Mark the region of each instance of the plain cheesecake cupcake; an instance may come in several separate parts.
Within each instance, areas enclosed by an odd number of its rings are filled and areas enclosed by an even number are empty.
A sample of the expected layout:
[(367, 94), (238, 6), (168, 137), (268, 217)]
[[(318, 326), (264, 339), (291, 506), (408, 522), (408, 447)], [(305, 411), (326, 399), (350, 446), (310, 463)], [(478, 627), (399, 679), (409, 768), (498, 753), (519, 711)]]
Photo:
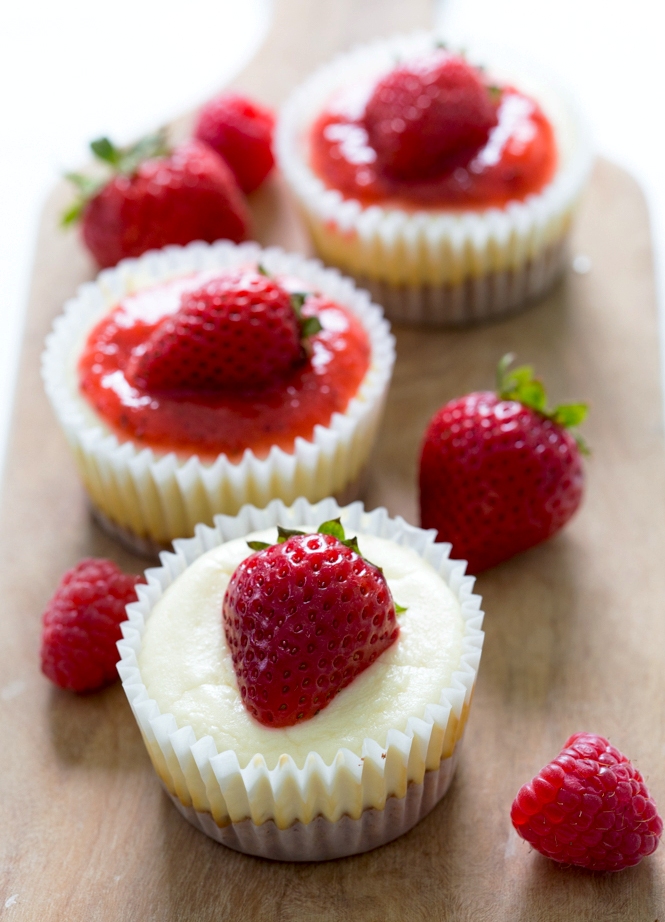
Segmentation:
[(314, 502), (330, 494), (349, 500), (356, 494), (374, 439), (394, 361), (394, 341), (380, 309), (350, 281), (312, 261), (277, 250), (221, 242), (210, 246), (199, 243), (153, 252), (101, 273), (96, 281), (82, 287), (53, 326), (42, 361), (45, 388), (73, 452), (96, 517), (108, 529), (136, 550), (153, 553), (179, 536), (192, 535), (196, 522), (211, 522), (216, 513), (235, 514), (247, 501), (262, 507), (276, 497), (291, 503), (300, 494)]
[(563, 270), (566, 238), (591, 162), (586, 133), (568, 96), (528, 68), (494, 54), (483, 59), (449, 51), (433, 34), (421, 33), (374, 42), (342, 55), (312, 75), (293, 95), (282, 112), (277, 133), (278, 160), (323, 259), (356, 277), (384, 307), (392, 320), (434, 324), (464, 323), (504, 315), (546, 291)]
[(219, 842), (246, 853), (282, 860), (323, 860), (366, 851), (403, 834), (431, 810), (451, 784), (483, 646), (481, 599), (472, 593), (473, 579), (464, 575), (464, 563), (448, 560), (450, 545), (434, 544), (433, 534), (389, 518), (382, 508), (366, 514), (360, 502), (341, 508), (330, 498), (314, 506), (301, 499), (288, 509), (277, 500), (264, 510), (247, 507), (235, 518), (217, 516), (214, 528), (199, 526), (194, 539), (175, 542), (175, 554), (164, 557), (162, 569), (148, 571), (148, 587), (138, 586), (140, 602), (128, 607), (119, 672), (155, 769), (176, 806), (190, 822)]

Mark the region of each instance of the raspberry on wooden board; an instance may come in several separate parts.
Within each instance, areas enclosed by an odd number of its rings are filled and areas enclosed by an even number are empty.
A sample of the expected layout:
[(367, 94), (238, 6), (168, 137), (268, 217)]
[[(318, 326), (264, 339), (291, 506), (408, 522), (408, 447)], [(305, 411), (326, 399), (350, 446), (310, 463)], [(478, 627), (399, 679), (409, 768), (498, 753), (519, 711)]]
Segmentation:
[(121, 638), (120, 624), (127, 619), (125, 606), (137, 599), (135, 587), (142, 577), (125, 574), (111, 560), (86, 558), (64, 574), (44, 613), (41, 643), (41, 667), (44, 674), (59, 687), (76, 692), (95, 691), (116, 681), (118, 677), (116, 666), (118, 659), (116, 644)]
[(226, 160), (241, 189), (248, 195), (260, 186), (274, 166), (272, 145), (275, 117), (272, 111), (237, 93), (225, 93), (208, 102), (200, 111), (194, 135), (208, 145)]
[(256, 552), (241, 563), (232, 576), (223, 601), (223, 624), (243, 702), (252, 715), (265, 726), (284, 727), (312, 718), (398, 639), (397, 608), (382, 572), (361, 556), (355, 539), (346, 539), (339, 520), (322, 524), (319, 534), (304, 534), (281, 529), (278, 545), (249, 544)]
[(570, 737), (560, 754), (519, 791), (512, 806), (511, 818), (516, 831), (538, 851), (556, 861), (598, 871), (617, 871), (634, 865), (656, 850), (663, 830), (663, 822), (639, 772), (628, 759), (604, 738), (594, 734), (578, 733)]

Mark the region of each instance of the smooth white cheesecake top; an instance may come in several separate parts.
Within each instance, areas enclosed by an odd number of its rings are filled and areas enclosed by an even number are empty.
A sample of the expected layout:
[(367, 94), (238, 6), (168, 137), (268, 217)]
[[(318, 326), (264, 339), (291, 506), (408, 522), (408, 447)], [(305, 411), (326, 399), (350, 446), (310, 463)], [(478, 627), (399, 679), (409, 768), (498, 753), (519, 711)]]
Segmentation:
[(146, 624), (139, 661), (143, 682), (163, 713), (173, 713), (179, 727), (191, 725), (197, 737), (212, 736), (219, 752), (232, 749), (243, 768), (257, 752), (263, 755), (269, 768), (275, 766), (281, 754), (289, 754), (301, 768), (309, 751), (317, 751), (328, 764), (342, 746), (361, 756), (364, 739), (369, 737), (384, 746), (389, 729), (405, 730), (409, 717), (423, 717), (428, 704), (438, 704), (460, 662), (464, 624), (457, 599), (438, 573), (413, 550), (371, 535), (358, 535), (361, 553), (383, 569), (395, 601), (408, 609), (399, 616), (400, 638), (314, 718), (292, 727), (279, 729), (264, 727), (249, 714), (241, 699), (222, 624), (222, 601), (231, 576), (240, 561), (252, 553), (246, 540), (276, 541), (276, 528), (225, 543), (201, 556), (169, 587), (154, 608)]

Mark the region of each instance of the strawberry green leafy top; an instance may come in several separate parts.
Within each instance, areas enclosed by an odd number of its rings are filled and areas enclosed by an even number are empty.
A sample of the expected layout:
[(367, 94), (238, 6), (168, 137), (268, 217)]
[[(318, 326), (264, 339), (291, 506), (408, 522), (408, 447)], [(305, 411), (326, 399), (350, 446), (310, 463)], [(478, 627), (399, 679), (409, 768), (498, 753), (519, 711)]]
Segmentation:
[[(364, 557), (358, 545), (357, 537), (346, 538), (345, 531), (340, 518), (323, 522), (317, 530), (317, 534), (330, 535), (354, 551), (369, 564), (382, 573), (382, 569)], [(296, 536), (304, 536), (308, 533), (295, 529), (288, 529), (278, 525), (277, 527), (278, 535), (277, 544), (283, 544), (290, 538)], [(247, 545), (254, 551), (264, 550), (272, 546), (270, 543), (259, 541), (247, 541)], [(396, 614), (400, 614), (406, 611), (406, 608), (394, 602)]]
[(78, 173), (68, 173), (64, 176), (78, 189), (78, 196), (72, 205), (66, 210), (61, 219), (62, 226), (69, 226), (79, 219), (88, 201), (92, 198), (108, 183), (110, 178), (115, 175), (133, 176), (142, 162), (148, 159), (170, 156), (171, 150), (167, 142), (166, 128), (162, 128), (157, 132), (142, 138), (134, 144), (121, 148), (117, 147), (106, 137), (99, 138), (90, 142), (90, 147), (96, 159), (108, 168), (104, 175), (94, 176)]
[[(547, 409), (547, 397), (545, 388), (541, 380), (535, 377), (533, 366), (525, 365), (509, 369), (516, 356), (512, 353), (508, 353), (502, 357), (497, 366), (497, 391), (502, 400), (516, 401), (533, 410), (565, 429), (571, 429), (581, 424), (586, 418), (588, 411), (588, 405), (584, 403), (563, 404), (551, 409)], [(580, 433), (572, 433), (582, 453), (588, 454), (589, 451)]]

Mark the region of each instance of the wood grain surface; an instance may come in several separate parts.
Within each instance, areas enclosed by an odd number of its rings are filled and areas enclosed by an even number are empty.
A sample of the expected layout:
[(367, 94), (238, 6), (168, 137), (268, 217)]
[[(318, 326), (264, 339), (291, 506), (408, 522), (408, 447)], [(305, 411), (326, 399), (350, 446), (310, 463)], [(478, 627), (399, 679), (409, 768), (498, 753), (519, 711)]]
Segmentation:
[[(38, 367), (44, 336), (63, 302), (94, 270), (73, 237), (59, 234), (54, 224), (67, 192), (59, 187), (46, 207), (38, 243), (0, 523), (0, 781), (0, 920), (102, 920), (318, 920), (453, 920), (457, 922), (652, 922), (665, 919), (665, 847), (637, 868), (612, 876), (561, 868), (536, 854), (512, 832), (508, 814), (515, 790), (557, 752), (570, 733), (586, 729), (607, 735), (640, 766), (657, 801), (665, 809), (665, 456), (657, 366), (657, 337), (648, 222), (642, 195), (630, 177), (609, 163), (598, 164), (574, 235), (574, 252), (589, 256), (592, 268), (586, 276), (571, 275), (546, 301), (505, 322), (453, 333), (398, 329), (398, 362), (365, 500), (417, 522), (415, 477), (418, 447), (425, 424), (440, 403), (464, 391), (491, 386), (495, 362), (506, 350), (534, 363), (549, 383), (553, 399), (586, 398), (592, 407), (585, 433), (592, 448), (585, 505), (570, 526), (552, 541), (486, 573), (477, 581), (487, 611), (485, 652), (457, 777), (446, 799), (412, 833), (368, 855), (320, 865), (280, 865), (232, 853), (194, 830), (180, 817), (160, 789), (121, 687), (83, 698), (54, 690), (38, 671), (40, 615), (62, 571), (87, 554), (108, 556), (138, 572), (144, 563), (126, 554), (92, 524), (66, 447), (42, 392)], [(429, 23), (427, 0), (278, 0), (273, 35), (238, 84), (274, 105), (320, 60), (362, 38)], [(252, 200), (260, 240), (306, 251), (306, 240), (277, 177)]]

